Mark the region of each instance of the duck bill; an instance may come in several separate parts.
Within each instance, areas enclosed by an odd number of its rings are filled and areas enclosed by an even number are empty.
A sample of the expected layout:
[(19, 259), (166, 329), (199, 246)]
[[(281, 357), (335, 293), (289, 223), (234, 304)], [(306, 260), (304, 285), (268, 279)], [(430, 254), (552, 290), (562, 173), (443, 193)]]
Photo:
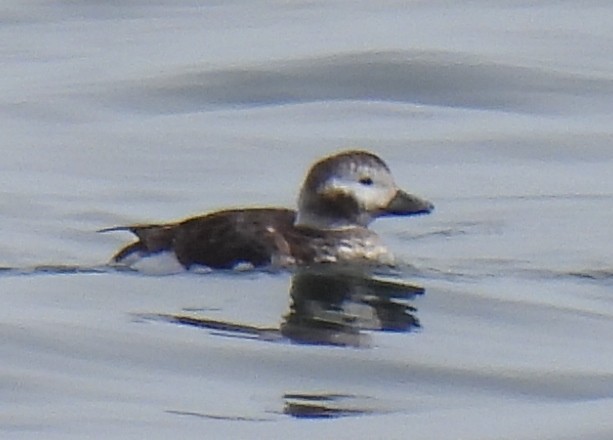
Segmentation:
[(434, 205), (430, 202), (401, 190), (398, 190), (393, 198), (383, 210), (383, 215), (390, 215), (404, 216), (424, 214), (428, 214), (434, 209)]

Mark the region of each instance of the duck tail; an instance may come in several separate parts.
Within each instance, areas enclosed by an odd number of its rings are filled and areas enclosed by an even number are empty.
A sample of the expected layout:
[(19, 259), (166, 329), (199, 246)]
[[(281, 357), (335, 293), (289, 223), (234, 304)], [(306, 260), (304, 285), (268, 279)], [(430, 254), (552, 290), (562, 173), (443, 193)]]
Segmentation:
[(165, 251), (172, 250), (175, 232), (175, 225), (171, 224), (163, 225), (145, 225), (117, 226), (98, 230), (97, 232), (101, 233), (121, 231), (128, 231), (133, 233), (139, 240), (128, 245), (121, 249), (112, 257), (112, 261), (118, 263), (122, 261), (131, 255), (136, 254), (139, 256), (146, 256)]

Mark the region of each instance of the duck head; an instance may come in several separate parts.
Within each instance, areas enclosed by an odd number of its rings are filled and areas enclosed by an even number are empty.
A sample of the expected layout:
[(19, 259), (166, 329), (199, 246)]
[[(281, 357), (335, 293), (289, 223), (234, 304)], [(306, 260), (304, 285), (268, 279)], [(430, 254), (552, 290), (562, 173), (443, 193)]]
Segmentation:
[(434, 207), (430, 202), (408, 193), (398, 188), (388, 167), (382, 159), (368, 151), (347, 151), (323, 159), (313, 165), (307, 174), (299, 195), (296, 225), (320, 229), (343, 229), (355, 227), (366, 227), (376, 218), (384, 216), (405, 216), (431, 213)]

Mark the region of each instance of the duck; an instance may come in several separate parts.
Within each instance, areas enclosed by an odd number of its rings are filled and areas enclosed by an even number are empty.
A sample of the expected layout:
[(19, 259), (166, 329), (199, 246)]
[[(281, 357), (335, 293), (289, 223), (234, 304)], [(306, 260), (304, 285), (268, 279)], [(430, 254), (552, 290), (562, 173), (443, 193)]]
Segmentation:
[(388, 266), (394, 264), (394, 257), (379, 237), (369, 226), (376, 218), (392, 216), (411, 216), (430, 213), (435, 208), (431, 202), (398, 188), (387, 164), (377, 155), (365, 150), (347, 150), (322, 158), (312, 165), (307, 173), (298, 195), (297, 209), (265, 207), (225, 209), (169, 223), (139, 224), (106, 228), (98, 232), (128, 231), (135, 235), (136, 240), (119, 249), (111, 259), (112, 264), (130, 266), (141, 259), (160, 254), (171, 254), (185, 270), (200, 266), (212, 269), (232, 269), (239, 267), (260, 268), (264, 267), (283, 268), (333, 263), (363, 263)]

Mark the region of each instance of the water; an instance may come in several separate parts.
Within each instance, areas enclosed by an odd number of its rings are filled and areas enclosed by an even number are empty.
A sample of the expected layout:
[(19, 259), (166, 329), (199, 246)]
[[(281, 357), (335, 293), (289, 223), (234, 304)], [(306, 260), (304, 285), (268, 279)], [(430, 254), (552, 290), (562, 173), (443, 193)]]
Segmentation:
[[(1, 438), (255, 438), (584, 438), (609, 439), (613, 434), (613, 295), (613, 180), (612, 115), (613, 105), (613, 7), (607, 2), (471, 2), (457, 5), (439, 2), (201, 2), (6, 2), (0, 15), (2, 155), (0, 166), (0, 358)], [(368, 148), (387, 160), (400, 186), (434, 201), (437, 210), (429, 217), (382, 220), (373, 225), (404, 263), (395, 281), (424, 286), (426, 292), (407, 301), (421, 327), (411, 332), (359, 330), (353, 347), (295, 343), (281, 332), (292, 311), (292, 276), (287, 273), (191, 273), (162, 276), (111, 270), (104, 263), (129, 236), (93, 232), (103, 227), (134, 222), (170, 220), (227, 206), (293, 205), (306, 168), (318, 157), (352, 146)], [(164, 319), (185, 316), (211, 324), (232, 325), (222, 329)], [(350, 300), (342, 310), (362, 316), (369, 308)], [(324, 308), (326, 319), (338, 319)]]

